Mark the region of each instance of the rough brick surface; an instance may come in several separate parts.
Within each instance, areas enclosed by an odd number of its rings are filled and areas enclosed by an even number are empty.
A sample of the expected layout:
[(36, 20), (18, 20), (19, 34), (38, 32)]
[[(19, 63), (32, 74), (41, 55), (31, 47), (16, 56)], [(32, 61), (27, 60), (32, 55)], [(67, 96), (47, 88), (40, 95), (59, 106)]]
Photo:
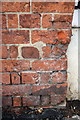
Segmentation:
[(71, 29), (74, 6), (74, 2), (35, 2), (29, 3), (32, 1), (28, 1), (26, 2), (2, 2), (2, 13), (0, 17), (1, 18), (2, 16), (2, 22), (0, 25), (1, 26), (2, 24), (2, 28), (0, 32), (2, 32), (2, 41), (0, 41), (0, 44), (2, 44), (2, 47), (0, 47), (0, 60), (1, 58), (0, 67), (0, 72), (1, 80), (0, 78), (0, 83), (2, 82), (3, 83), (2, 90), (3, 100), (2, 100), (4, 108), (8, 106), (12, 106), (11, 107), (12, 112), (17, 112), (15, 113), (19, 114), (21, 109), (26, 107), (27, 106), (36, 107), (40, 107), (53, 106), (59, 104), (66, 99), (67, 85), (67, 59), (66, 52), (71, 39), (72, 34), (72, 30)]
[(51, 28), (52, 26), (52, 15), (44, 14), (42, 17), (42, 27), (45, 28)]
[(35, 58), (33, 59), (38, 58), (39, 58), (39, 52), (37, 48), (33, 47), (23, 47), (22, 50), (22, 54), (23, 58)]
[(29, 86), (25, 85), (6, 85), (8, 86), (3, 86), (2, 89), (3, 89), (2, 94), (5, 95), (19, 96), (23, 96), (26, 95), (24, 96), (31, 94), (31, 86), (27, 85)]
[(2, 70), (3, 72), (8, 71), (6, 72), (19, 71), (25, 71), (30, 69), (30, 62), (27, 60), (3, 60), (2, 63)]
[(2, 52), (2, 58), (4, 59), (8, 58), (8, 51), (7, 46), (2, 46), (0, 49)]
[(13, 106), (21, 106), (21, 98), (19, 97), (13, 97)]
[(20, 84), (20, 75), (17, 73), (11, 73), (11, 78), (12, 84)]
[[(0, 73), (0, 74), (2, 74), (2, 80), (1, 80), (2, 81), (2, 84), (10, 84), (10, 73)], [(0, 79), (1, 79), (1, 78)]]
[(38, 14), (26, 14), (24, 15), (20, 15), (20, 27), (25, 28), (40, 28), (40, 15)]
[(53, 71), (66, 70), (67, 68), (67, 66), (66, 59), (57, 59), (59, 60), (56, 59), (54, 60), (45, 60), (39, 61), (41, 60), (35, 61), (32, 63), (32, 70), (37, 71)]
[(65, 72), (54, 72), (52, 75), (52, 79), (51, 83), (56, 84), (56, 83), (60, 83), (64, 81), (65, 82), (67, 78), (67, 73)]
[(10, 106), (11, 108), (12, 104), (12, 98), (10, 97), (2, 97), (2, 105), (3, 107), (7, 106), (5, 107)]
[(30, 10), (30, 3), (28, 2), (2, 2), (2, 12), (29, 12)]
[(9, 14), (8, 17), (8, 28), (18, 28), (18, 15), (14, 14)]
[(42, 77), (40, 79), (40, 83), (45, 84), (49, 83), (50, 79), (51, 79), (50, 74), (51, 73), (42, 73), (40, 77)]
[(40, 97), (38, 96), (29, 96), (27, 97), (23, 97), (23, 106), (36, 106), (40, 105)]
[(22, 73), (22, 83), (31, 84), (35, 84), (39, 82), (39, 75), (36, 73)]
[(2, 16), (2, 28), (5, 29), (7, 28), (6, 23), (6, 15), (4, 13)]
[(2, 32), (2, 43), (5, 44), (25, 44), (29, 43), (29, 31), (25, 30), (12, 30), (14, 31), (10, 30), (12, 31), (4, 30)]
[(45, 2), (33, 2), (32, 7), (33, 12), (44, 13), (72, 13), (74, 9), (74, 2), (47, 2), (49, 3)]
[[(50, 31), (45, 30), (43, 31), (39, 30), (41, 31), (32, 31), (32, 43), (34, 43), (40, 41), (45, 42), (43, 43), (54, 44), (63, 43), (61, 44), (69, 43), (70, 42), (71, 32), (72, 31), (67, 31), (63, 30), (65, 31), (59, 30), (61, 31), (56, 30), (52, 31), (48, 30)], [(56, 22), (56, 24), (57, 24), (57, 23)], [(60, 27), (60, 26), (59, 25), (59, 27)]]
[(10, 54), (10, 58), (17, 58), (18, 56), (18, 47), (16, 46), (10, 46), (9, 50)]

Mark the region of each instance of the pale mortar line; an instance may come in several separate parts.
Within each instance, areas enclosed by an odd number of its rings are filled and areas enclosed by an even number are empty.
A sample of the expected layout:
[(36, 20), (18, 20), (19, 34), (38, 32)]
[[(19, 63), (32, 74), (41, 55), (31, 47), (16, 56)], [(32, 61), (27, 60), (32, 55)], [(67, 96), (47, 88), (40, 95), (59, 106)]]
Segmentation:
[(32, 13), (32, 0), (30, 0), (30, 13)]
[[(1, 14), (33, 14), (31, 13), (33, 12), (3, 12), (5, 13), (0, 13)], [(74, 13), (33, 13), (34, 14), (42, 14), (40, 15), (45, 14), (53, 14), (66, 15), (72, 15)]]
[(18, 18), (18, 28), (20, 28), (20, 23), (19, 14), (17, 14)]
[(42, 23), (42, 19), (43, 15), (41, 15), (40, 20), (40, 24), (42, 30), (43, 28)]
[(6, 26), (8, 29), (8, 15), (6, 13)]
[[(43, 58), (45, 59), (41, 58), (43, 59), (35, 58), (37, 59), (31, 58), (32, 59), (26, 58), (21, 57), (19, 58), (7, 58), (6, 60), (26, 60), (35, 61), (40, 60), (38, 61), (42, 61), (55, 60), (59, 60), (63, 58), (54, 58), (56, 57), (52, 58)], [(5, 59), (0, 58), (0, 60), (5, 60)]]
[[(49, 30), (47, 31), (54, 30), (72, 30), (72, 28), (70, 29), (64, 29), (66, 28), (62, 29), (54, 29), (42, 28), (15, 28), (11, 29), (0, 29), (1, 30)], [(65, 22), (65, 24), (66, 24), (66, 23)]]
[(30, 29), (29, 33), (30, 45), (32, 45), (32, 38), (31, 33), (32, 31)]

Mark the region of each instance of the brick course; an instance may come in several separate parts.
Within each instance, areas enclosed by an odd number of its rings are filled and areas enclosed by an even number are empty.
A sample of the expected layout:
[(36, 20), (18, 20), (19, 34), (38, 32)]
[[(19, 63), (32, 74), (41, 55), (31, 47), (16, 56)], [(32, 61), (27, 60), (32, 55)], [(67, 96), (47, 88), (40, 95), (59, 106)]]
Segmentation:
[(71, 39), (72, 33), (71, 27), (74, 8), (74, 2), (32, 2), (32, 4), (31, 5), (29, 0), (29, 2), (2, 2), (2, 40), (0, 44), (2, 44), (2, 49), (0, 48), (1, 53), (0, 58), (2, 63), (2, 67), (0, 70), (2, 78), (0, 81), (1, 83), (1, 80), (3, 84), (2, 88), (3, 88), (2, 92), (3, 98), (3, 105), (4, 107), (9, 106), (11, 106), (12, 110), (18, 113), (22, 107), (30, 106), (33, 107), (40, 107), (53, 106), (59, 104), (66, 99), (67, 83), (67, 59), (66, 52)]

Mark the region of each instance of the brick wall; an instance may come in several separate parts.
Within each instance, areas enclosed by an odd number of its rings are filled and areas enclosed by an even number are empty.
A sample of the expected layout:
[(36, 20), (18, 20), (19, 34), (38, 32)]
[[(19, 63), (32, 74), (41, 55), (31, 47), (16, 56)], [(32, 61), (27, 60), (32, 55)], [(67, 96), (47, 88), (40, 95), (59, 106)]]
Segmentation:
[(70, 39), (72, 34), (71, 29), (72, 18), (74, 7), (74, 3), (72, 2), (39, 2), (35, 2), (31, 3), (27, 2), (3, 2), (2, 5), (2, 59), (2, 70), (0, 74), (0, 75), (2, 75), (3, 100), (2, 98), (3, 103), (3, 107), (5, 107), (9, 106), (15, 109), (15, 108), (19, 108), (27, 106), (43, 107), (48, 106), (53, 106), (58, 104), (65, 100), (66, 96), (67, 84), (67, 60), (66, 53)]

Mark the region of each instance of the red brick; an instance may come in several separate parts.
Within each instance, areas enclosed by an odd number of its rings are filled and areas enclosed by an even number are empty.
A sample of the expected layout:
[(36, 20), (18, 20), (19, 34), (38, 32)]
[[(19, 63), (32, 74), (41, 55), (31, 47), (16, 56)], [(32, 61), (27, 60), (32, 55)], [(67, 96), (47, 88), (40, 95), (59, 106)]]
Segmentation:
[(44, 14), (43, 13), (42, 20), (42, 27), (45, 28), (51, 28), (52, 26), (52, 21), (51, 23), (52, 19), (52, 15)]
[(52, 78), (51, 83), (56, 83), (54, 84), (64, 82), (67, 80), (67, 73), (65, 72), (55, 72), (52, 74)]
[(58, 31), (57, 34), (58, 39), (60, 43), (64, 44), (68, 44), (70, 42), (70, 38), (72, 34), (72, 32), (70, 31)]
[(51, 105), (56, 105), (61, 103), (65, 101), (66, 97), (66, 95), (53, 95), (55, 96), (51, 96)]
[(27, 97), (23, 97), (23, 106), (39, 106), (40, 104), (40, 97), (38, 96), (29, 96)]
[(11, 31), (13, 30), (7, 31), (9, 30), (3, 30), (2, 33), (2, 43), (5, 44), (25, 44), (29, 43), (29, 31), (27, 30), (15, 30)]
[(51, 47), (49, 46), (44, 46), (42, 49), (43, 53), (42, 58), (50, 58), (51, 52)]
[(50, 97), (48, 96), (41, 96), (41, 105), (46, 106), (44, 105), (49, 105), (50, 99)]
[(4, 14), (2, 14), (2, 29), (6, 29), (7, 28), (6, 23), (6, 15)]
[(20, 27), (25, 28), (40, 28), (40, 15), (38, 14), (23, 14), (21, 15), (20, 16)]
[(54, 15), (54, 21), (59, 22), (67, 22), (71, 23), (72, 21), (72, 15)]
[(3, 95), (2, 100), (2, 106), (4, 107), (8, 106), (12, 106), (12, 98), (10, 97), (4, 97)]
[(33, 59), (38, 58), (39, 58), (39, 52), (37, 48), (33, 47), (22, 47), (22, 54), (23, 58), (35, 58)]
[(22, 73), (22, 83), (33, 84), (40, 82), (39, 81), (39, 75), (36, 73)]
[(17, 73), (11, 73), (11, 76), (12, 84), (19, 84), (20, 82), (20, 75)]
[(8, 28), (18, 28), (18, 15), (16, 14), (9, 14), (8, 17)]
[(30, 3), (28, 2), (2, 2), (2, 12), (30, 12)]
[(2, 86), (2, 92), (3, 90), (2, 94), (5, 95), (19, 96), (22, 96), (31, 94), (31, 87), (28, 85), (29, 86), (25, 85), (8, 85), (6, 86)]
[(32, 10), (33, 12), (44, 13), (72, 13), (74, 9), (74, 2), (33, 2), (32, 5)]
[(17, 58), (18, 56), (18, 47), (16, 46), (10, 46), (9, 49), (10, 54), (10, 58)]
[(53, 22), (52, 25), (53, 23), (52, 28), (55, 29), (71, 29), (72, 25), (71, 27), (71, 23), (67, 22)]
[(57, 39), (57, 32), (55, 31), (46, 31), (48, 30), (40, 31), (42, 30), (38, 31), (34, 30), (36, 31), (32, 31), (32, 43), (38, 42), (41, 41), (45, 43), (53, 44), (57, 44), (58, 40)]
[[(60, 57), (62, 57), (60, 56), (65, 55), (66, 57), (66, 53), (68, 46), (69, 45), (65, 45), (59, 44), (60, 45), (53, 46), (51, 50), (51, 52), (49, 56), (50, 57), (57, 57), (55, 58)], [(45, 54), (46, 54), (46, 53), (45, 52)]]
[(1, 55), (0, 53), (0, 58), (6, 59), (7, 57), (8, 59), (8, 51), (7, 46), (1, 46), (0, 49)]
[(53, 71), (66, 70), (67, 68), (67, 66), (66, 59), (62, 58), (64, 59), (60, 59), (48, 60), (38, 60), (33, 62), (32, 65), (32, 70), (39, 71)]
[(30, 62), (27, 60), (3, 60), (2, 63), (2, 71), (4, 72), (5, 71), (9, 72), (16, 71), (25, 71), (30, 69)]
[[(10, 73), (0, 73), (1, 77), (2, 75), (2, 80), (1, 80), (3, 84), (10, 84)], [(1, 79), (1, 78), (0, 77), (0, 79)]]
[(21, 106), (21, 98), (19, 97), (13, 97), (13, 106)]
[(40, 83), (45, 84), (49, 83), (50, 77), (50, 73), (41, 73)]
[(53, 84), (45, 85), (36, 85), (32, 86), (32, 94), (30, 95), (40, 95), (44, 96), (51, 95), (57, 95), (55, 94), (59, 95), (63, 95), (66, 94), (67, 88), (67, 84), (65, 83), (61, 83), (63, 84), (59, 84), (51, 85)]

